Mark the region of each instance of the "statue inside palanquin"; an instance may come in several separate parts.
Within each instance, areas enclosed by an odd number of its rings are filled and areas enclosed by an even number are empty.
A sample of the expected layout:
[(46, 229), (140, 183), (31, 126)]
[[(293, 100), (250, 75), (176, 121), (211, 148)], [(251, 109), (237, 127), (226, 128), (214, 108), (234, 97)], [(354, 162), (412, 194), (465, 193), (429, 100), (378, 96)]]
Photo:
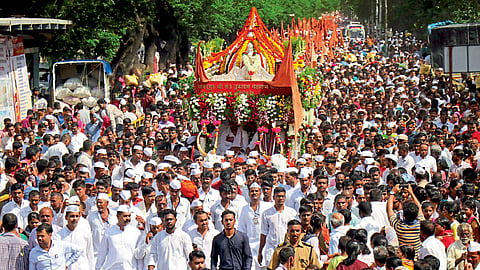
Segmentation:
[[(252, 42), (247, 43), (247, 49), (245, 53), (241, 56), (241, 67), (234, 66), (228, 74), (217, 75), (213, 76), (212, 81), (242, 81), (246, 80), (253, 81), (270, 81), (274, 78), (274, 74), (269, 74), (266, 69), (262, 67), (262, 63), (261, 54), (257, 53)], [(250, 32), (248, 36), (252, 35), (254, 34)]]
[(242, 64), (243, 66), (246, 70), (245, 79), (249, 80), (253, 80), (252, 79), (255, 74), (261, 67), (261, 62), (260, 55), (254, 51), (254, 47), (252, 43), (250, 41), (247, 46), (247, 51), (242, 56)]

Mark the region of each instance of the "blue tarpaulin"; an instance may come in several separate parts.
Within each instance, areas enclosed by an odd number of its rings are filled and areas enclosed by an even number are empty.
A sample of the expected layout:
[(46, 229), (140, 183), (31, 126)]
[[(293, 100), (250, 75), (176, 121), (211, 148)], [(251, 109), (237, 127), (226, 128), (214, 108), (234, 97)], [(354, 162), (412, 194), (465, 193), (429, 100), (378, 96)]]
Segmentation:
[(428, 31), (428, 35), (432, 34), (431, 33), (431, 30), (434, 28), (447, 25), (456, 24), (450, 20), (445, 20), (447, 21), (433, 23), (428, 25), (427, 29)]

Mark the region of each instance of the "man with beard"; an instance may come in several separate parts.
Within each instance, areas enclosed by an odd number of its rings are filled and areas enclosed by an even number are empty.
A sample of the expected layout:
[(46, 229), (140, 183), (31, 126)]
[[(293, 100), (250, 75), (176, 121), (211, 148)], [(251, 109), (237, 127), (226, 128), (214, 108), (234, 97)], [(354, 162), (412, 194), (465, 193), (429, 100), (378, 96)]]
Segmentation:
[(131, 220), (131, 211), (129, 206), (125, 205), (120, 205), (117, 209), (117, 225), (115, 225), (106, 230), (99, 250), (95, 269), (102, 269), (106, 270), (115, 269), (137, 269), (137, 261), (134, 256), (134, 251), (140, 236), (140, 232), (135, 226), (128, 226)]
[(467, 254), (466, 250), (468, 249), (470, 245), (473, 241), (471, 241), (472, 230), (471, 226), (467, 223), (463, 223), (459, 225), (458, 224), (457, 233), (459, 239), (450, 245), (447, 249), (447, 269), (465, 269), (465, 262), (467, 258)]
[(298, 220), (294, 219), (288, 222), (288, 228), (287, 230), (288, 240), (281, 244), (276, 248), (274, 252), (268, 268), (270, 270), (276, 269), (280, 262), (280, 257), (279, 255), (281, 250), (286, 247), (290, 247), (294, 248), (295, 252), (294, 261), (291, 270), (297, 270), (304, 269), (313, 264), (320, 268), (320, 264), (318, 259), (317, 254), (314, 249), (311, 245), (301, 241), (302, 228), (301, 224)]
[(150, 230), (144, 230), (140, 238), (141, 239), (138, 244), (135, 250), (135, 257), (138, 261), (138, 270), (144, 270), (148, 269), (148, 254), (150, 253), (152, 240), (155, 235), (163, 229), (162, 224), (162, 220), (158, 217), (154, 217), (150, 222)]
[(251, 269), (252, 263), (252, 257), (248, 237), (245, 233), (240, 232), (235, 229), (236, 216), (235, 212), (227, 209), (222, 214), (222, 222), (224, 229), (222, 232), (213, 238), (211, 257), (211, 269), (216, 270), (218, 265), (218, 269), (240, 269), (244, 270)]
[(188, 270), (188, 264), (187, 260), (188, 256), (193, 249), (192, 246), (192, 242), (188, 234), (179, 229), (174, 228), (177, 222), (175, 209), (165, 209), (161, 214), (163, 224), (166, 229), (160, 232), (152, 239), (151, 248), (148, 260), (148, 270), (159, 269), (163, 269)]

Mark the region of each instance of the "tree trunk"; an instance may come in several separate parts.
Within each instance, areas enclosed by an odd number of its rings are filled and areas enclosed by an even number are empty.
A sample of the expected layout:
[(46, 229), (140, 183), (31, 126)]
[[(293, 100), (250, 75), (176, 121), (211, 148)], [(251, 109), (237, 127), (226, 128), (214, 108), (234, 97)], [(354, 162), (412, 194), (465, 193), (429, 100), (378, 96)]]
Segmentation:
[(141, 78), (142, 78), (144, 68), (144, 65), (139, 62), (138, 55), (138, 51), (142, 44), (144, 37), (146, 29), (146, 25), (141, 21), (136, 29), (130, 30), (128, 34), (124, 39), (117, 53), (117, 57), (113, 62), (115, 67), (114, 72), (118, 72), (124, 75), (131, 74), (135, 74)]

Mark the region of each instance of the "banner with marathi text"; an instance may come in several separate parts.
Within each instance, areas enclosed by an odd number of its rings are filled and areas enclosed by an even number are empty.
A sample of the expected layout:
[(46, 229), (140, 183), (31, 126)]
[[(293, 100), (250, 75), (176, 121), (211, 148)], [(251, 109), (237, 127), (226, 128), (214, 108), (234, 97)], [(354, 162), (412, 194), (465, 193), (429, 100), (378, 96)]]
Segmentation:
[(0, 36), (0, 129), (3, 129), (3, 120), (8, 117), (14, 121), (19, 121), (25, 118), (27, 113), (27, 110), (32, 109), (31, 94), (29, 83), (28, 73), (23, 43), (23, 39), (20, 37)]

